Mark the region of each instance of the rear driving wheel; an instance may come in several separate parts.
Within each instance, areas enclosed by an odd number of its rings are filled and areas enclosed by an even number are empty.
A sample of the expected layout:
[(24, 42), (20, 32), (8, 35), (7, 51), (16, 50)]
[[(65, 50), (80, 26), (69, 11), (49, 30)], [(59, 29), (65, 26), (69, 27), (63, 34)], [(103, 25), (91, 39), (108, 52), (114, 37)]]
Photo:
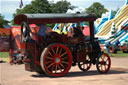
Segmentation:
[(78, 65), (79, 69), (83, 71), (88, 71), (90, 69), (92, 64), (91, 63), (89, 56), (87, 54), (85, 61), (86, 62), (79, 62)]
[(70, 50), (65, 46), (61, 44), (53, 44), (51, 45), (50, 45), (46, 48), (44, 50), (41, 56), (41, 66), (43, 70), (47, 75), (52, 76), (58, 77), (61, 76), (65, 75), (69, 70), (71, 68), (72, 62), (72, 56)]
[(96, 65), (98, 72), (103, 73), (107, 73), (109, 70), (111, 66), (111, 60), (109, 56), (105, 53), (103, 53), (100, 55), (101, 56), (97, 58)]

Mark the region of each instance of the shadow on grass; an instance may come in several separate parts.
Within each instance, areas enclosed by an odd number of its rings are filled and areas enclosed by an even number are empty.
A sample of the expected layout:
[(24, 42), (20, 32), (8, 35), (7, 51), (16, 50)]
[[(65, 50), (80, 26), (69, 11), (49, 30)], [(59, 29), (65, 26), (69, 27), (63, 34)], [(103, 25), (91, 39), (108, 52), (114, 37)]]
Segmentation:
[[(93, 70), (86, 72), (77, 71), (73, 72), (69, 72), (65, 75), (62, 77), (74, 77), (87, 76), (92, 76), (101, 75), (105, 75), (118, 74), (124, 74), (128, 73), (128, 69), (120, 68), (112, 68), (108, 73), (104, 74), (100, 74), (97, 70)], [(44, 77), (49, 77), (47, 76), (44, 74), (39, 75), (41, 74), (35, 74), (37, 75), (31, 75), (31, 76), (36, 78), (37, 76), (38, 78), (41, 77), (39, 78)], [(51, 78), (61, 78), (59, 77), (50, 77)]]

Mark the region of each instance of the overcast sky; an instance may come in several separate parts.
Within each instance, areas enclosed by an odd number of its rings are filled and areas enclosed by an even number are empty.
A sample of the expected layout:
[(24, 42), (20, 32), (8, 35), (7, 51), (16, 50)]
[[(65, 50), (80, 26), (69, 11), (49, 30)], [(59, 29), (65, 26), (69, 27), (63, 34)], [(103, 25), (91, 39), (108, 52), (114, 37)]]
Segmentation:
[[(107, 10), (113, 9), (111, 10), (116, 10), (117, 8), (121, 8), (125, 3), (126, 0), (66, 0), (69, 1), (72, 5), (80, 7), (87, 8), (95, 2), (100, 2), (103, 6), (104, 4), (105, 8), (109, 9)], [(19, 6), (20, 0), (0, 0), (0, 12), (3, 16), (4, 14), (5, 19), (8, 20), (12, 20), (12, 14), (17, 10), (15, 9), (19, 8)], [(23, 5), (25, 6), (27, 4), (31, 3), (32, 0), (23, 0)], [(55, 1), (53, 2), (59, 1), (61, 0), (48, 0), (51, 1)]]

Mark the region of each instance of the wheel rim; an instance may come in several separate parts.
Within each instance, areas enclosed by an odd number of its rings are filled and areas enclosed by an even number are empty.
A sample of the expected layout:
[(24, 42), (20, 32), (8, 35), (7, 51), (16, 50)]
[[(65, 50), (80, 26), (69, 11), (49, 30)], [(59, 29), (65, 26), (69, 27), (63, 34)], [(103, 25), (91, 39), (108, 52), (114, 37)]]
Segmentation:
[(111, 61), (109, 56), (108, 55), (104, 53), (104, 54), (101, 55), (98, 59), (96, 65), (97, 63), (97, 68), (100, 73), (105, 73), (109, 71), (111, 65)]
[(80, 67), (80, 70), (84, 71), (88, 71), (91, 67), (92, 64), (91, 64), (89, 56), (87, 54), (86, 59), (86, 61), (84, 62), (79, 62), (78, 65), (79, 69)]
[(44, 69), (47, 74), (51, 76), (62, 76), (66, 74), (69, 70), (72, 64), (72, 57), (69, 49), (63, 45), (61, 44), (55, 44), (51, 46), (50, 46), (46, 52), (44, 56), (44, 61), (43, 59), (44, 63)]

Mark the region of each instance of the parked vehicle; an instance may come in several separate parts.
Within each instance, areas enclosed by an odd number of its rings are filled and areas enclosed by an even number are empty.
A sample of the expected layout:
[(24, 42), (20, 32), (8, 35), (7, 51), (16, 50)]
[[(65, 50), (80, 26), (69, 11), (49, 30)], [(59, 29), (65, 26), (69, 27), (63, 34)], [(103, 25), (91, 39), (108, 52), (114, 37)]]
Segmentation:
[[(96, 20), (96, 16), (94, 14), (90, 13), (79, 13), (77, 14), (27, 14), (17, 15), (14, 20), (15, 24), (21, 25), (21, 48), (25, 53), (24, 54), (25, 69), (29, 71), (34, 71), (40, 74), (45, 74), (49, 76), (60, 77), (58, 76), (63, 76), (70, 70), (71, 66), (76, 66), (77, 64), (81, 71), (87, 71), (91, 68), (92, 64), (95, 65), (96, 65), (98, 72), (103, 73), (107, 73), (109, 70), (111, 66), (111, 60), (109, 56), (105, 53), (102, 52), (97, 39), (94, 36), (94, 21)], [(38, 31), (33, 33), (30, 28), (29, 25), (30, 24), (42, 24), (61, 23), (79, 23), (84, 21), (88, 21), (89, 22), (90, 32), (90, 36), (86, 40), (87, 37), (79, 33), (78, 35), (76, 31), (73, 36), (66, 35), (62, 33), (63, 34), (59, 34), (57, 33), (52, 31), (47, 33), (45, 36), (38, 35)], [(76, 28), (80, 30), (80, 26), (79, 26)], [(32, 35), (35, 36), (35, 39), (32, 38)], [(40, 27), (39, 31), (41, 29)], [(76, 36), (75, 34), (76, 32)]]

